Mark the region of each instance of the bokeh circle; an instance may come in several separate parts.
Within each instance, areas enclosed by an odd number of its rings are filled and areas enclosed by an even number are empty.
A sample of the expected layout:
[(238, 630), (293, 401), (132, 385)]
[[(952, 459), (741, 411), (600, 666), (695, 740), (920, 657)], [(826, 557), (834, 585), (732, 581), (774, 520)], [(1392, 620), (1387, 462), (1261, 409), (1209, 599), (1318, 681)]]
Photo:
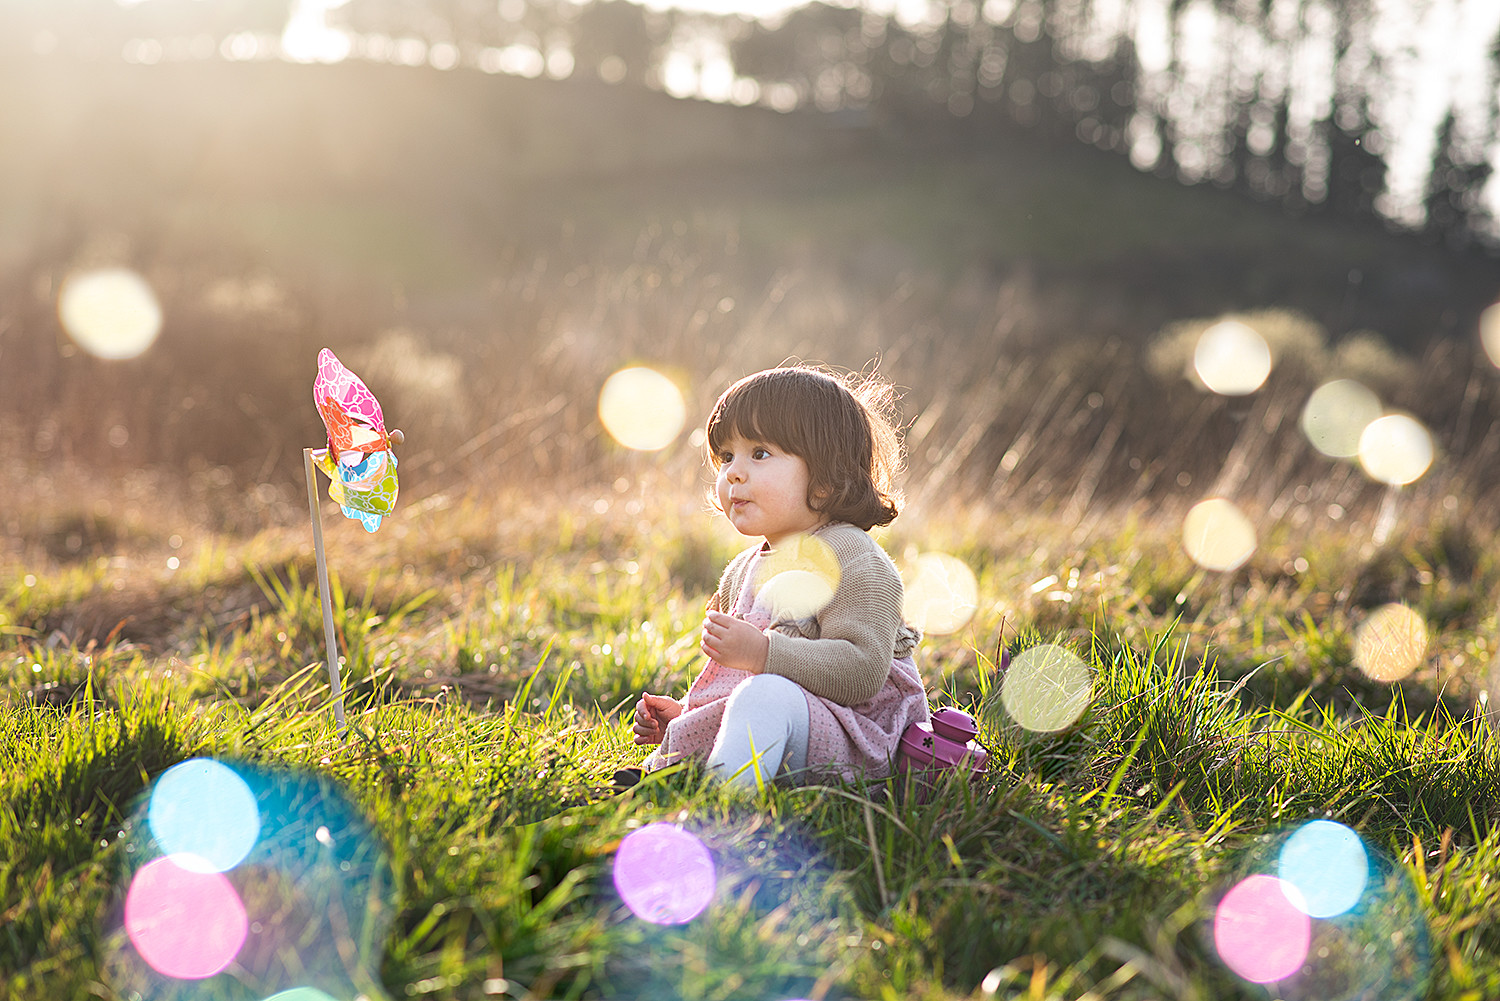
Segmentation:
[(799, 534), (781, 542), (776, 548), (762, 555), (755, 563), (755, 605), (769, 613), (773, 621), (802, 619), (814, 616), (832, 600), (841, 580), (842, 570), (837, 557), (828, 543), (815, 535)]
[(1320, 385), (1309, 397), (1301, 414), (1300, 427), (1310, 443), (1322, 454), (1335, 458), (1351, 458), (1358, 455), (1360, 440), (1365, 428), (1383, 415), (1379, 397), (1359, 382), (1349, 379), (1337, 379)]
[(59, 319), (70, 337), (87, 352), (99, 358), (118, 360), (136, 357), (144, 352), (154, 343), (162, 328), (163, 316), (158, 299), (149, 284), (137, 272), (124, 268), (104, 268), (77, 272), (66, 279), (60, 289), (58, 301)]
[(1259, 389), (1269, 375), (1272, 367), (1272, 355), (1264, 337), (1246, 324), (1233, 320), (1223, 320), (1207, 328), (1200, 336), (1196, 344), (1193, 357), (1194, 370), (1207, 388), (1218, 394), (1234, 396), (1249, 394)]
[(163, 854), (184, 856), (186, 866), (201, 865), (207, 871), (224, 872), (242, 863), (260, 836), (260, 816), (254, 795), (236, 770), (211, 759), (196, 758), (174, 765), (158, 777), (152, 788), (147, 813), (149, 826)]
[(622, 839), (614, 859), (613, 880), (620, 897), (633, 914), (649, 923), (665, 925), (686, 924), (699, 915), (710, 903), (716, 889), (717, 878), (712, 856), (698, 837), (674, 824), (657, 822), (643, 826)]
[(1380, 482), (1398, 486), (1408, 484), (1420, 478), (1430, 466), (1434, 457), (1434, 447), (1431, 435), (1423, 425), (1413, 418), (1402, 414), (1390, 414), (1369, 423), (1360, 435), (1358, 453), (1359, 464), (1371, 478)]
[(1421, 615), (1407, 606), (1393, 603), (1375, 609), (1356, 630), (1354, 648), (1354, 663), (1368, 676), (1376, 681), (1395, 682), (1409, 675), (1423, 662), (1428, 644), (1428, 629)]
[(234, 962), (248, 935), (249, 923), (246, 909), (234, 887), (223, 874), (181, 864), (181, 856), (164, 856), (151, 861), (137, 871), (128, 889), (124, 907), (124, 929), (131, 943), (147, 964), (163, 975), (180, 979), (202, 979), (218, 974)]
[(1257, 536), (1253, 525), (1238, 507), (1224, 497), (1213, 497), (1200, 502), (1190, 509), (1184, 521), (1182, 538), (1185, 550), (1194, 562), (1206, 569), (1223, 572), (1236, 569), (1248, 560), (1257, 547)]
[(1311, 918), (1329, 918), (1347, 912), (1355, 906), (1363, 894), (1369, 879), (1369, 859), (1360, 836), (1346, 825), (1331, 820), (1316, 820), (1303, 825), (1283, 844), (1278, 857), (1277, 875), (1299, 892), (1293, 900)]
[(645, 367), (629, 367), (616, 372), (607, 378), (599, 394), (598, 411), (601, 422), (612, 437), (626, 448), (641, 451), (658, 451), (671, 444), (682, 430), (686, 417), (686, 405), (681, 391), (671, 379), (653, 369)]
[(978, 606), (978, 583), (973, 571), (962, 561), (946, 553), (931, 552), (920, 555), (903, 569), (903, 618), (927, 635), (945, 635), (953, 633), (964, 627), (973, 618)]
[(1004, 674), (1000, 692), (1001, 703), (1009, 717), (1025, 729), (1036, 732), (1058, 732), (1073, 724), (1088, 707), (1092, 691), (1092, 678), (1087, 664), (1075, 653), (1055, 644), (1040, 644), (1022, 652), (1012, 659)]
[(1214, 945), (1220, 957), (1231, 970), (1247, 981), (1263, 984), (1284, 980), (1296, 973), (1307, 959), (1311, 937), (1311, 919), (1295, 899), (1297, 892), (1291, 885), (1274, 876), (1256, 873), (1236, 884), (1217, 905), (1213, 923)]

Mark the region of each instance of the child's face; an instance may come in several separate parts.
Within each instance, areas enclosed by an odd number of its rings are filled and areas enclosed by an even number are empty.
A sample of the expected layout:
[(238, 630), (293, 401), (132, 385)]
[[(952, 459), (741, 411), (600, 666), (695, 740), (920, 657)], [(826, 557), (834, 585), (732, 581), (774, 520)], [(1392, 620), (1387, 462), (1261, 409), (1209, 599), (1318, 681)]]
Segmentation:
[(719, 467), (716, 482), (716, 493), (720, 508), (738, 531), (745, 536), (763, 536), (774, 547), (787, 538), (813, 529), (822, 523), (823, 517), (808, 506), (809, 471), (803, 459), (771, 444), (746, 439), (737, 435), (727, 440), (717, 457)]

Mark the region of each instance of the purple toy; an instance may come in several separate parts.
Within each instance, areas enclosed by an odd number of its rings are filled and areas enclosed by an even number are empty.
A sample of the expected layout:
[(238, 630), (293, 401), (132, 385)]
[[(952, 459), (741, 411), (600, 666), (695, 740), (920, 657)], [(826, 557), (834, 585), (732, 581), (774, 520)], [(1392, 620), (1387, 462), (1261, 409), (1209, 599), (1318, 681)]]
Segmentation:
[(935, 778), (938, 772), (955, 769), (967, 770), (972, 778), (983, 775), (989, 754), (975, 739), (977, 727), (973, 717), (958, 708), (946, 707), (933, 712), (930, 723), (921, 722), (908, 725), (901, 738), (897, 758), (898, 770), (930, 773), (924, 777)]

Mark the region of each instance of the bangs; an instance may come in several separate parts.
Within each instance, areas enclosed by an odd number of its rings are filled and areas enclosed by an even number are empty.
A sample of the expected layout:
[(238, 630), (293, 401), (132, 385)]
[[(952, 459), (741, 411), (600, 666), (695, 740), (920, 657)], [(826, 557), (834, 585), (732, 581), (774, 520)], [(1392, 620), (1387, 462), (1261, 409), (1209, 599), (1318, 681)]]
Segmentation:
[(709, 420), (707, 430), (707, 445), (710, 461), (717, 467), (719, 454), (726, 443), (734, 437), (770, 444), (807, 458), (813, 445), (808, 416), (826, 410), (829, 398), (835, 397), (841, 388), (833, 378), (806, 370), (787, 369), (764, 373), (741, 380), (723, 394)]

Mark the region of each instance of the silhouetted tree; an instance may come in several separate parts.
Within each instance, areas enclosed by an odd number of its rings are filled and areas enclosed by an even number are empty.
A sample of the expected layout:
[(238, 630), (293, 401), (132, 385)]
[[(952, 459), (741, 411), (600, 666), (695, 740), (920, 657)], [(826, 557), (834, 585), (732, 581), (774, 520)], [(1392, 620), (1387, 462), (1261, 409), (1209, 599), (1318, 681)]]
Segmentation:
[(1456, 249), (1463, 249), (1492, 233), (1493, 218), (1480, 200), (1480, 195), (1494, 168), (1460, 141), (1454, 114), (1450, 109), (1440, 130), (1423, 203), (1426, 214), (1422, 232), (1431, 241), (1443, 240)]
[(1319, 126), (1327, 144), (1329, 161), (1326, 198), (1323, 207), (1328, 214), (1353, 221), (1371, 221), (1379, 217), (1375, 208), (1376, 200), (1384, 189), (1388, 167), (1380, 154), (1379, 135), (1370, 120), (1367, 96), (1357, 93), (1345, 93), (1336, 97), (1334, 115)]
[(748, 34), (734, 43), (731, 54), (736, 69), (744, 75), (760, 79), (791, 82), (797, 80), (809, 82), (822, 67), (847, 55), (846, 35), (860, 32), (862, 16), (857, 9), (835, 6), (815, 0), (794, 10), (781, 22), (772, 26), (757, 21)]
[(1136, 82), (1140, 71), (1136, 47), (1130, 38), (1122, 38), (1118, 42), (1111, 58), (1093, 67), (1091, 84), (1097, 93), (1097, 106), (1088, 114), (1098, 121), (1104, 133), (1097, 145), (1122, 152), (1127, 151), (1126, 136), (1129, 123), (1134, 114)]
[(643, 85), (654, 62), (656, 51), (665, 40), (654, 36), (641, 6), (626, 0), (594, 0), (582, 9), (574, 29), (574, 57), (580, 71), (595, 76), (601, 75), (601, 69), (609, 58), (619, 59), (621, 76), (610, 81)]

